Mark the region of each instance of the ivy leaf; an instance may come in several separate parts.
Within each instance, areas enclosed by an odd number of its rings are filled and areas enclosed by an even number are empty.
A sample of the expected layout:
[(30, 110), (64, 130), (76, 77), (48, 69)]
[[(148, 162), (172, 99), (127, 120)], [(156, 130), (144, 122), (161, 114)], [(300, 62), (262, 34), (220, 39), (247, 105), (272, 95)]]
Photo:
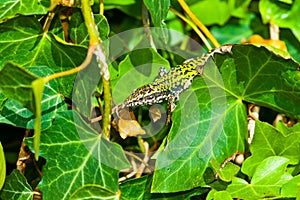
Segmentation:
[[(42, 156), (47, 160), (46, 164), (43, 168), (43, 175), (42, 180), (37, 187), (42, 191), (44, 199), (68, 199), (72, 193), (81, 187), (88, 184), (96, 184), (116, 193), (118, 188), (118, 171), (129, 167), (130, 166), (120, 146), (106, 140), (87, 124), (83, 120), (75, 111), (67, 111), (58, 113), (52, 126), (41, 134), (40, 156)], [(24, 141), (32, 150), (33, 145), (31, 137)]]
[(300, 75), (298, 70), (299, 64), (291, 59), (285, 59), (280, 56), (273, 53), (263, 47), (258, 47), (251, 45), (241, 45), (232, 48), (232, 54), (236, 67), (237, 81), (245, 87), (240, 97), (245, 101), (270, 108), (296, 118), (300, 118), (300, 107), (297, 106), (300, 99)]
[(299, 0), (295, 0), (295, 2), (291, 5), (281, 2), (277, 1), (279, 2), (268, 0), (263, 0), (259, 2), (259, 10), (261, 14), (264, 23), (272, 23), (278, 26), (283, 28), (287, 28), (291, 29), (295, 36), (300, 40), (300, 34), (299, 30), (300, 26), (300, 21), (298, 17), (297, 17), (300, 10), (300, 2)]
[(141, 49), (139, 50), (135, 50), (131, 52), (126, 56), (124, 60), (120, 62), (119, 67), (119, 78), (115, 78), (111, 80), (111, 84), (113, 89), (113, 99), (116, 104), (124, 101), (124, 99), (130, 95), (130, 91), (132, 91), (137, 88), (151, 82), (156, 78), (159, 73), (159, 69), (162, 67), (169, 68), (169, 62), (156, 52), (152, 49)]
[(91, 185), (85, 185), (82, 187), (78, 189), (71, 195), (69, 199), (76, 200), (76, 199), (80, 200), (85, 199), (99, 199), (114, 200), (119, 199), (121, 200), (125, 198), (120, 197), (119, 194), (116, 193), (106, 189), (98, 185), (94, 185), (90, 184)]
[[(67, 110), (67, 107), (63, 99), (61, 94), (58, 93), (58, 84), (56, 80), (53, 80), (45, 84), (42, 102), (42, 119), (41, 126), (42, 130), (49, 128), (51, 124), (56, 112)], [(35, 117), (33, 113), (18, 103), (17, 103), (11, 99), (7, 99), (1, 92), (0, 95), (3, 95), (4, 99), (0, 114), (0, 122), (5, 123), (24, 128), (29, 129), (34, 129)], [(29, 67), (28, 71), (40, 77), (44, 77), (54, 72), (47, 67), (43, 66), (34, 66), (30, 68)], [(19, 80), (27, 79), (22, 74), (22, 78)], [(26, 93), (26, 97), (29, 95)]]
[(36, 113), (35, 103), (36, 103), (33, 93), (32, 84), (32, 82), (38, 79), (40, 77), (38, 77), (24, 69), (19, 66), (12, 63), (6, 63), (2, 69), (0, 71), (0, 77), (1, 75), (0, 84), (0, 89), (5, 96), (9, 98), (13, 99), (17, 102), (30, 110), (31, 112)]
[(0, 194), (1, 199), (33, 199), (33, 191), (31, 187), (28, 183), (26, 179), (18, 170), (14, 169), (13, 171), (6, 179), (4, 186), (1, 191)]
[(17, 0), (13, 1), (7, 0), (1, 0), (0, 5), (0, 21), (2, 21), (5, 19), (9, 19), (14, 17), (20, 14), (25, 15), (32, 15), (36, 14), (38, 15), (47, 13), (47, 9), (50, 5), (50, 2), (47, 0)]
[[(44, 34), (39, 21), (34, 17), (29, 17), (19, 16), (19, 17), (9, 20), (1, 24), (0, 31), (0, 69), (7, 61), (13, 62), (22, 66), (25, 68), (29, 68), (33, 66), (47, 66), (55, 73), (74, 68), (81, 64), (85, 57), (86, 53), (86, 48), (74, 45), (68, 44), (62, 41), (56, 36), (51, 33)], [(70, 97), (72, 90), (73, 81), (75, 76), (73, 75), (64, 77), (57, 80), (59, 84), (59, 90), (65, 97)]]
[(298, 175), (294, 177), (282, 186), (282, 188), (281, 193), (283, 197), (297, 197), (298, 194), (299, 196), (300, 182), (300, 175)]
[(161, 29), (156, 30), (159, 32), (156, 34), (162, 34), (163, 36), (164, 42), (167, 43), (168, 39), (168, 31), (163, 28), (167, 28), (167, 27), (164, 21), (166, 20), (170, 5), (170, 0), (163, 0), (159, 1), (153, 0), (144, 0), (144, 3), (151, 15), (151, 20), (152, 18), (153, 23), (156, 27), (160, 27)]
[(233, 198), (250, 199), (261, 199), (259, 198), (280, 196), (280, 189), (282, 185), (288, 182), (292, 177), (291, 175), (285, 172), (286, 168), (289, 163), (289, 161), (287, 158), (275, 156), (267, 158), (261, 162), (254, 173), (253, 177), (250, 183), (247, 183), (245, 180), (238, 178), (233, 179), (233, 183), (228, 186), (227, 190)]
[[(0, 81), (0, 89), (5, 96), (20, 104), (19, 106), (15, 103), (9, 101), (5, 103), (5, 106), (11, 102), (12, 108), (8, 107), (3, 107), (5, 108), (14, 110), (15, 108), (26, 107), (29, 111), (25, 110), (25, 116), (32, 118), (34, 113), (35, 118), (34, 123), (34, 127), (27, 127), (30, 128), (34, 128), (34, 136), (35, 140), (34, 141), (35, 145), (34, 146), (36, 159), (38, 159), (39, 151), (40, 135), (41, 129), (42, 109), (49, 112), (49, 109), (54, 109), (53, 111), (43, 116), (44, 121), (43, 125), (49, 127), (57, 107), (59, 107), (58, 101), (56, 101), (49, 105), (48, 103), (52, 100), (47, 98), (48, 95), (43, 93), (45, 83), (43, 78), (40, 78), (21, 67), (12, 63), (7, 63), (0, 71), (0, 76), (2, 77)], [(10, 123), (12, 121), (19, 125), (22, 123), (26, 123), (26, 128), (29, 122), (23, 118), (22, 114), (18, 114), (21, 110), (15, 110), (15, 112), (8, 112), (2, 110), (1, 114), (3, 118), (0, 117), (0, 120), (6, 123)], [(46, 103), (42, 101), (43, 97), (47, 99)], [(56, 94), (57, 100), (63, 101)], [(42, 69), (41, 67), (36, 69)], [(15, 117), (12, 120), (11, 117)], [(42, 104), (44, 105), (42, 108)]]
[[(76, 44), (84, 45), (84, 46), (88, 47), (89, 43), (89, 38), (86, 26), (83, 19), (81, 12), (75, 12), (72, 16), (69, 25), (70, 39)], [(104, 41), (108, 39), (108, 35), (110, 31), (109, 26), (107, 20), (104, 16), (99, 14), (95, 14), (94, 17), (95, 22), (98, 29), (101, 40)]]
[(187, 191), (175, 193), (166, 194), (152, 193), (150, 192), (153, 175), (147, 175), (146, 176), (142, 176), (141, 178), (132, 179), (124, 182), (120, 186), (121, 193), (124, 198), (131, 199), (135, 199), (139, 200), (146, 199), (159, 199), (163, 200), (164, 199), (168, 200), (185, 199), (190, 199), (191, 197), (203, 194), (207, 192), (207, 189), (203, 188), (197, 188)]
[(256, 121), (255, 128), (255, 132), (253, 140), (250, 149), (252, 155), (247, 159), (246, 159), (242, 168), (242, 172), (246, 174), (251, 177), (253, 176), (254, 172), (259, 164), (266, 158), (272, 156), (280, 156), (285, 157), (289, 159), (291, 164), (298, 164), (300, 161), (300, 125), (296, 125), (292, 128), (290, 128), (292, 132), (290, 134), (286, 135), (273, 127), (269, 124), (258, 121)]
[(240, 167), (230, 162), (226, 163), (226, 164), (221, 170), (218, 162), (211, 161), (212, 166), (216, 172), (217, 172), (221, 180), (225, 181), (226, 182), (230, 182), (239, 171), (240, 169)]
[(206, 25), (210, 25), (215, 24), (222, 25), (227, 22), (227, 21), (232, 15), (234, 16), (241, 17), (245, 17), (247, 10), (248, 9), (246, 9), (251, 1), (247, 0), (248, 1), (237, 1), (233, 0), (233, 1), (211, 0), (204, 0), (202, 1), (195, 1), (197, 2), (191, 5), (190, 4), (190, 8), (200, 21)]
[[(215, 56), (216, 67), (213, 62), (208, 62), (205, 67), (203, 77), (197, 77), (193, 80), (192, 87), (180, 95), (180, 99), (172, 116), (173, 123), (168, 137), (168, 141), (163, 150), (159, 154), (157, 158), (152, 187), (152, 192), (175, 192), (182, 191), (197, 187), (206, 185), (203, 176), (205, 172), (211, 165), (210, 161), (215, 160), (221, 165), (227, 158), (232, 156), (236, 151), (240, 152), (244, 151), (247, 134), (247, 120), (246, 107), (242, 101), (250, 102), (273, 109), (277, 110), (292, 116), (300, 118), (300, 107), (297, 106), (300, 100), (300, 92), (299, 81), (297, 77), (299, 65), (290, 59), (285, 59), (274, 54), (263, 47), (258, 47), (251, 45), (238, 45), (232, 47), (232, 54), (218, 55)], [(287, 73), (295, 75), (288, 79), (282, 75)]]
[(6, 165), (4, 153), (3, 148), (1, 142), (0, 143), (0, 191), (5, 181), (6, 175)]

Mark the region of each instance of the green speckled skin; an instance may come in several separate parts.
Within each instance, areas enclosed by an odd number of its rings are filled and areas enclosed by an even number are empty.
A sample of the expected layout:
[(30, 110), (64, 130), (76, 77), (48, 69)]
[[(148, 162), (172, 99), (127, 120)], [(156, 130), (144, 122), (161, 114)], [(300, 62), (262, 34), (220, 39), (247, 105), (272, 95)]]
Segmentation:
[(181, 65), (171, 68), (169, 72), (166, 72), (164, 68), (161, 68), (159, 75), (153, 82), (149, 84), (136, 89), (132, 93), (124, 102), (120, 108), (138, 106), (155, 104), (156, 103), (160, 103), (166, 100), (167, 101), (171, 102), (178, 99), (180, 94), (190, 86), (194, 77), (198, 75), (202, 75), (203, 67), (209, 58), (210, 54), (206, 54), (201, 57), (193, 58), (186, 61)]
[(188, 59), (182, 64), (170, 69), (169, 73), (163, 68), (160, 69), (159, 76), (151, 83), (147, 85), (141, 87), (134, 90), (129, 97), (125, 100), (123, 104), (116, 106), (120, 109), (128, 107), (132, 107), (146, 105), (150, 105), (167, 101), (171, 103), (179, 99), (179, 95), (191, 85), (193, 79), (198, 75), (202, 75), (204, 66), (207, 62), (210, 57), (214, 55), (214, 53), (218, 53), (231, 52), (231, 46), (223, 46), (221, 47), (203, 55), (204, 56)]

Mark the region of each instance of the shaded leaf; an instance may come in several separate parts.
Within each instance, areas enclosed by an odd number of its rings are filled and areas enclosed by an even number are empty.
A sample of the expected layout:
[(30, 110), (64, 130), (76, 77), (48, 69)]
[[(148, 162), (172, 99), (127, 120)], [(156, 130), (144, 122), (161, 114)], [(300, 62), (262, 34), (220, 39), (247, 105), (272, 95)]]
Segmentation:
[(164, 42), (167, 43), (168, 39), (168, 31), (165, 29), (164, 28), (166, 28), (165, 20), (167, 16), (169, 10), (170, 4), (170, 0), (162, 0), (158, 1), (154, 0), (144, 0), (143, 2), (149, 11), (151, 15), (151, 18), (153, 22), (154, 26), (163, 28), (159, 30), (157, 31), (160, 31), (156, 34), (162, 34), (163, 36)]
[(17, 170), (15, 169), (7, 178), (3, 187), (0, 193), (0, 197), (3, 199), (20, 199), (29, 200), (33, 199), (33, 191), (31, 187), (27, 182), (26, 178)]
[[(70, 39), (76, 44), (84, 45), (84, 46), (88, 47), (89, 43), (89, 38), (86, 26), (83, 19), (81, 12), (75, 12), (72, 16), (71, 21), (70, 19), (69, 27)], [(104, 41), (108, 39), (108, 35), (110, 31), (109, 26), (107, 20), (104, 16), (99, 14), (95, 14), (94, 17), (95, 23), (98, 28), (99, 34), (102, 41)]]
[[(43, 199), (68, 199), (72, 193), (82, 186), (89, 184), (96, 184), (114, 192), (117, 192), (118, 186), (118, 171), (121, 169), (128, 168), (129, 164), (123, 153), (121, 147), (106, 140), (81, 119), (81, 117), (75, 112), (67, 111), (65, 112), (58, 113), (52, 126), (41, 134), (40, 156), (43, 156), (47, 161), (46, 165), (43, 168), (43, 175), (42, 180), (38, 186), (43, 194)], [(26, 144), (32, 149), (32, 139), (30, 138), (25, 140)]]
[(1, 75), (0, 84), (0, 89), (3, 94), (7, 97), (12, 99), (30, 110), (31, 112), (36, 113), (36, 109), (35, 105), (36, 103), (33, 92), (32, 83), (34, 81), (38, 79), (38, 77), (22, 68), (19, 66), (12, 63), (6, 63), (2, 69), (0, 71), (0, 77)]
[(69, 199), (76, 200), (76, 199), (80, 200), (84, 199), (88, 200), (89, 199), (93, 200), (94, 199), (101, 199), (110, 200), (123, 199), (122, 197), (120, 198), (119, 194), (116, 193), (109, 190), (98, 185), (94, 185), (90, 184), (91, 185), (85, 185), (79, 188), (71, 195)]
[(207, 189), (203, 188), (196, 188), (192, 190), (182, 192), (165, 194), (154, 193), (150, 193), (150, 191), (152, 180), (153, 175), (147, 175), (140, 178), (128, 180), (121, 184), (120, 187), (121, 193), (124, 198), (131, 199), (135, 199), (140, 200), (145, 199), (166, 200), (188, 199), (192, 198), (191, 197), (203, 194), (207, 192)]

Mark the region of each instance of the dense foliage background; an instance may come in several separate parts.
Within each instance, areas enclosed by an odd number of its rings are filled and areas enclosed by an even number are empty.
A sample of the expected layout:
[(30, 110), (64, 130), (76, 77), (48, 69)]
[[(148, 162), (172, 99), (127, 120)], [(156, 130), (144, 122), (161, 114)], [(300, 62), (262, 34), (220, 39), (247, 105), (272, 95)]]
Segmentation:
[[(300, 127), (298, 122), (300, 118), (300, 28), (300, 0), (202, 0), (198, 1), (144, 0), (69, 1), (25, 0), (10, 1), (2, 0), (0, 6), (0, 187), (1, 199), (112, 199), (225, 199), (300, 198)], [(108, 102), (121, 103), (133, 90), (154, 80), (162, 66), (168, 70), (189, 58), (200, 56), (205, 52), (227, 44), (234, 44), (229, 53), (217, 54), (205, 64), (203, 76), (195, 78), (190, 88), (181, 94), (169, 124), (164, 123), (167, 116), (167, 102), (149, 107), (145, 106), (132, 108), (130, 113), (126, 112), (113, 115), (112, 124), (103, 114)], [(93, 57), (88, 57), (93, 46), (101, 47), (106, 56), (110, 78), (110, 86), (100, 75), (100, 69), (105, 68), (93, 50)], [(95, 43), (91, 32), (94, 27), (85, 24), (90, 13), (83, 11), (86, 4), (91, 6), (98, 31), (101, 39)], [(104, 121), (90, 122), (100, 115), (104, 116)], [(112, 91), (112, 98), (106, 99), (107, 91)], [(111, 130), (103, 134), (102, 129), (108, 130), (111, 123)]]

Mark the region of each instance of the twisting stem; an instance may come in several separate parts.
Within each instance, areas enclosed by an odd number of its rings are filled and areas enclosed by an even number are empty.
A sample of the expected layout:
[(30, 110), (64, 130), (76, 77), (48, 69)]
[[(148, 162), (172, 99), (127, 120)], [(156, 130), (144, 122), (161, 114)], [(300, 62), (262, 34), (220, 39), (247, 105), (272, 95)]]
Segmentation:
[(99, 10), (99, 14), (103, 15), (104, 13), (104, 7), (103, 0), (101, 0), (99, 1), (100, 5)]
[(96, 57), (102, 78), (103, 87), (104, 93), (104, 102), (103, 125), (103, 130), (104, 136), (108, 139), (110, 138), (110, 134), (111, 114), (111, 101), (112, 97), (111, 95), (110, 80), (110, 76), (106, 59), (104, 48), (101, 39), (100, 39), (98, 30), (94, 20), (93, 14), (89, 3), (89, 0), (82, 0), (81, 3), (81, 8), (82, 12), (88, 32), (90, 41), (89, 43), (89, 47), (95, 46), (93, 53)]
[(77, 67), (73, 69), (57, 73), (53, 74), (50, 75), (44, 78), (45, 83), (49, 82), (51, 80), (62, 77), (76, 73), (82, 70), (88, 66), (92, 59), (92, 56), (94, 51), (94, 47), (92, 46), (90, 46), (88, 50), (87, 55), (83, 63)]
[(214, 48), (219, 48), (220, 46), (220, 44), (218, 42), (210, 32), (198, 19), (189, 8), (187, 4), (186, 4), (184, 0), (178, 0), (178, 2), (184, 10), (195, 23), (202, 31), (210, 40), (213, 44), (216, 47)]

